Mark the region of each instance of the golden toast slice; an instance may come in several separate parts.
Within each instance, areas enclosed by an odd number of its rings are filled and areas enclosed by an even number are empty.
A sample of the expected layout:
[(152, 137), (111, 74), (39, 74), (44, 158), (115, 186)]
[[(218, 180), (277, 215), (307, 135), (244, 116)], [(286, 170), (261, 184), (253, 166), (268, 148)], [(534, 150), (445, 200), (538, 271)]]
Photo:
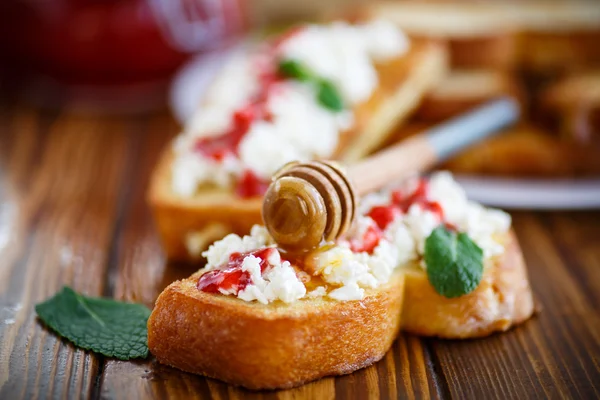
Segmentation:
[(503, 331), (530, 318), (534, 311), (534, 302), (523, 257), (515, 235), (511, 232), (507, 240), (505, 253), (489, 261), (482, 280), (475, 291), (457, 298), (446, 298), (435, 292), (422, 268), (414, 266), (405, 269), (405, 282), (404, 305), (402, 315), (402, 329), (413, 334), (452, 339), (472, 338), (487, 336), (495, 332)]
[[(161, 240), (168, 258), (182, 260), (197, 259), (202, 251), (212, 242), (231, 232), (242, 234), (248, 232), (253, 225), (261, 222), (260, 210), (262, 202), (260, 198), (243, 199), (235, 195), (234, 190), (219, 188), (203, 188), (191, 197), (182, 197), (171, 191), (171, 167), (173, 155), (170, 146), (164, 152), (152, 176), (148, 196)], [(355, 123), (350, 131), (342, 133), (336, 158), (348, 161), (356, 160), (377, 148), (393, 130), (396, 125), (416, 109), (422, 97), (440, 81), (446, 71), (446, 50), (442, 43), (431, 40), (413, 40), (409, 52), (388, 62), (376, 65), (379, 81), (379, 85), (369, 99), (354, 110)]]
[(367, 292), (363, 300), (342, 302), (324, 298), (300, 300), (291, 304), (275, 303), (267, 305), (246, 302), (235, 298), (202, 292), (195, 287), (200, 274), (171, 284), (159, 297), (148, 323), (148, 345), (158, 361), (182, 370), (215, 378), (251, 389), (290, 388), (325, 376), (347, 374), (380, 360), (391, 346), (400, 328), (400, 312), (402, 307), (404, 275), (397, 271), (387, 284)]

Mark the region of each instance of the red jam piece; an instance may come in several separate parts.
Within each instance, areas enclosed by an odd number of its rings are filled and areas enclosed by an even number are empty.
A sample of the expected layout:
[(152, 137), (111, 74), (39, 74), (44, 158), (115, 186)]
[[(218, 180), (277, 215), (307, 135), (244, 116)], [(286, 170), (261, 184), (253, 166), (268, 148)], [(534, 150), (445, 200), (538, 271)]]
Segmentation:
[(202, 275), (197, 284), (197, 288), (202, 291), (212, 293), (219, 293), (219, 289), (226, 290), (230, 290), (235, 288), (235, 292), (236, 294), (247, 286), (251, 281), (250, 275), (249, 273), (238, 268), (233, 267), (225, 270), (216, 270), (210, 271)]
[(236, 193), (239, 197), (244, 198), (260, 197), (265, 194), (269, 186), (269, 182), (261, 179), (255, 174), (250, 170), (245, 170), (241, 178), (237, 183), (236, 188)]
[(260, 264), (261, 272), (265, 272), (269, 265), (267, 259), (276, 249), (268, 247), (244, 253), (232, 253), (225, 268), (210, 271), (202, 275), (199, 279), (197, 284), (197, 288), (202, 291), (212, 293), (219, 293), (219, 290), (230, 291), (233, 289), (233, 294), (237, 295), (241, 291), (245, 289), (247, 285), (252, 283), (250, 274), (242, 269), (243, 260), (248, 256), (252, 255), (260, 259)]
[(216, 161), (221, 161), (228, 155), (232, 155), (237, 156), (240, 143), (248, 132), (253, 122), (257, 120), (263, 120), (270, 121), (273, 117), (268, 111), (266, 106), (269, 96), (275, 89), (275, 85), (281, 78), (275, 73), (271, 71), (265, 71), (260, 75), (261, 87), (259, 93), (244, 106), (239, 108), (233, 113), (231, 126), (226, 132), (221, 135), (200, 139), (195, 145), (195, 149), (205, 156)]
[(368, 214), (369, 217), (373, 219), (381, 230), (385, 230), (390, 223), (401, 213), (397, 206), (393, 205), (389, 206), (377, 206), (372, 208)]
[(382, 231), (380, 230), (378, 226), (369, 226), (364, 235), (362, 240), (354, 240), (350, 242), (350, 247), (353, 252), (366, 252), (371, 254), (377, 246), (383, 235)]
[(413, 204), (419, 204), (423, 209), (437, 214), (441, 221), (444, 218), (443, 209), (439, 203), (430, 201), (427, 198), (429, 183), (426, 179), (420, 179), (416, 189), (409, 197), (405, 197), (400, 190), (392, 192), (392, 203), (397, 205), (404, 213), (407, 213), (410, 208)]
[(249, 106), (236, 111), (233, 116), (233, 122), (231, 127), (227, 132), (222, 135), (199, 139), (194, 148), (204, 155), (217, 161), (222, 161), (228, 154), (237, 155), (237, 150), (241, 141), (247, 132), (251, 124), (255, 117), (256, 113), (253, 107)]

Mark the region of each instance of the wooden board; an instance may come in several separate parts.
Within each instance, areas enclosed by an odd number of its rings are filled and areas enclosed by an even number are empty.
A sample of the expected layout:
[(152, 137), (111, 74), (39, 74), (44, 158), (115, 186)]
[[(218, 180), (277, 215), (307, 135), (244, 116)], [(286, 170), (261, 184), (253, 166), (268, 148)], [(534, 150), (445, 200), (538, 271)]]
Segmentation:
[(79, 115), (72, 111), (42, 112), (18, 105), (0, 108), (0, 399), (64, 398), (121, 399), (150, 398), (280, 399), (447, 398), (600, 398), (600, 212), (558, 213), (514, 213), (514, 224), (529, 266), (533, 289), (542, 311), (531, 321), (507, 333), (481, 340), (445, 341), (401, 335), (381, 363), (347, 376), (324, 379), (293, 390), (277, 392), (250, 392), (159, 365), (155, 361), (121, 362), (87, 353), (54, 336), (37, 321), (32, 307), (67, 284), (89, 295), (103, 295), (152, 305), (159, 292), (173, 280), (192, 274), (193, 267), (165, 264), (144, 198), (149, 174), (160, 150), (178, 128), (166, 114), (122, 118)]

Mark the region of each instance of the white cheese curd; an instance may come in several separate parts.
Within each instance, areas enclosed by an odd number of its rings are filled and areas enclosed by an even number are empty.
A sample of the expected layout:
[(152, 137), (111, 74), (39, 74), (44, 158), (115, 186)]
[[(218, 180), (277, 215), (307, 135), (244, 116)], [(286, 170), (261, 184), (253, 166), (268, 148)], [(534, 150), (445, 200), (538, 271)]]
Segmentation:
[(464, 232), (483, 250), (485, 258), (500, 254), (505, 250), (503, 244), (497, 241), (497, 236), (508, 231), (511, 224), (510, 215), (500, 210), (486, 208), (479, 204), (468, 200), (464, 190), (454, 180), (451, 174), (447, 172), (439, 172), (431, 176), (429, 187), (429, 199), (440, 203), (444, 211), (445, 220), (457, 227), (459, 231)]
[(325, 158), (334, 152), (337, 146), (339, 137), (338, 133), (347, 126), (348, 113), (335, 113), (319, 105), (315, 100), (315, 93), (312, 87), (300, 83), (292, 82), (279, 85), (268, 102), (267, 107), (272, 116), (271, 121), (255, 121), (240, 144), (240, 158), (243, 164), (251, 169), (260, 177), (267, 179), (279, 168), (285, 163), (295, 160), (305, 161), (316, 158)]
[(307, 297), (312, 298), (316, 298), (325, 296), (327, 294), (327, 290), (326, 287), (322, 286), (320, 286), (309, 292), (307, 293)]
[(408, 39), (395, 27), (390, 22), (377, 21), (369, 24), (354, 26), (342, 22), (338, 22), (327, 25), (309, 25), (287, 41), (282, 44), (281, 51), (283, 57), (300, 61), (321, 77), (327, 78), (334, 82), (341, 92), (345, 101), (350, 104), (356, 104), (368, 99), (378, 83), (377, 73), (373, 64), (373, 60), (383, 60), (399, 56), (408, 50)]
[(372, 193), (362, 197), (359, 201), (358, 212), (360, 215), (364, 215), (368, 213), (371, 209), (377, 206), (385, 206), (390, 204), (391, 200), (391, 193), (389, 189), (385, 189), (380, 191)]
[(320, 253), (316, 261), (316, 271), (326, 282), (335, 285), (341, 285), (345, 286), (355, 284), (372, 288), (377, 286), (377, 281), (374, 276), (370, 274), (368, 265), (360, 261), (352, 251), (347, 246), (339, 245)]
[(198, 187), (199, 183), (213, 183), (219, 186), (224, 187), (231, 185), (233, 181), (233, 177), (240, 175), (243, 170), (242, 166), (238, 159), (232, 156), (227, 156), (220, 162), (208, 158), (200, 157), (197, 153), (191, 152), (185, 152), (174, 159), (172, 166), (172, 188), (175, 193), (187, 197), (194, 195)]
[(253, 58), (249, 56), (248, 50), (237, 52), (224, 64), (223, 68), (214, 78), (203, 97), (202, 104), (185, 126), (184, 135), (197, 138), (220, 135), (231, 126), (232, 116), (235, 110), (243, 106), (259, 89), (258, 71), (254, 64)]
[(298, 279), (294, 270), (288, 261), (281, 262), (279, 252), (275, 250), (276, 256), (271, 255), (267, 261), (271, 267), (262, 275), (260, 265), (261, 259), (251, 255), (244, 258), (242, 265), (242, 270), (250, 273), (252, 284), (247, 285), (246, 288), (238, 293), (238, 298), (247, 301), (256, 300), (264, 304), (277, 300), (289, 303), (304, 297), (306, 293), (306, 289), (303, 283)]
[(425, 209), (419, 204), (412, 204), (404, 218), (404, 221), (415, 242), (418, 254), (423, 254), (425, 241), (427, 238), (436, 227), (440, 225), (441, 221), (437, 214)]
[(235, 234), (230, 234), (212, 244), (202, 255), (207, 259), (206, 270), (210, 270), (217, 269), (226, 265), (229, 260), (229, 256), (233, 253), (243, 253), (272, 245), (273, 241), (265, 227), (256, 225), (251, 230), (251, 234), (241, 237)]
[[(231, 126), (234, 113), (260, 91), (259, 73), (265, 68), (265, 62), (278, 62), (266, 56), (265, 50), (259, 48), (234, 55), (213, 82), (200, 107), (187, 125), (175, 149), (175, 159), (172, 169), (172, 191), (185, 198), (193, 195), (201, 184), (212, 184), (222, 187), (231, 187), (247, 168), (260, 178), (267, 179), (282, 165), (293, 160), (306, 160), (331, 157), (339, 142), (340, 133), (351, 128), (354, 123), (354, 116), (350, 110), (333, 112), (319, 103), (313, 85), (292, 80), (285, 80), (269, 93), (266, 107), (272, 118), (254, 121), (238, 146), (239, 159), (232, 157), (221, 162), (206, 157), (194, 148), (198, 139), (224, 134)], [(378, 21), (354, 27), (340, 22), (327, 25), (309, 25), (283, 42), (277, 50), (277, 57), (295, 59), (305, 64), (319, 76), (331, 79), (339, 89), (346, 103), (352, 105), (368, 100), (378, 83), (374, 62), (402, 55), (408, 48), (408, 40), (402, 32), (387, 22)]]
[(364, 296), (364, 289), (360, 288), (356, 283), (352, 282), (352, 283), (343, 286), (333, 290), (327, 294), (328, 296), (334, 299), (342, 301), (361, 300)]
[(377, 61), (384, 61), (391, 58), (405, 53), (409, 50), (410, 44), (408, 37), (393, 24), (387, 21), (381, 20), (377, 20), (359, 27), (365, 35), (366, 48), (371, 57)]

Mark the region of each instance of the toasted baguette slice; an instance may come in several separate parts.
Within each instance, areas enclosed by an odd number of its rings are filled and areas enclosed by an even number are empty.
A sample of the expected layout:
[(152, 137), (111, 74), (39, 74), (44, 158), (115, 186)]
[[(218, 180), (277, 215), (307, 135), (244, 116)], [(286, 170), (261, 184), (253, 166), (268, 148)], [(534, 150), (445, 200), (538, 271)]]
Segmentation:
[(558, 126), (564, 137), (571, 138), (579, 142), (584, 143), (600, 139), (600, 70), (594, 70), (570, 75), (552, 84), (541, 93), (539, 101), (543, 113), (542, 117), (551, 125)]
[(200, 374), (252, 389), (290, 388), (324, 376), (346, 374), (367, 366), (381, 359), (390, 347), (399, 330), (403, 296), (404, 275), (397, 271), (387, 284), (366, 292), (364, 300), (342, 302), (323, 298), (300, 300), (291, 304), (275, 303), (268, 305), (247, 302), (232, 297), (201, 292), (195, 286), (201, 273), (170, 285), (159, 297), (148, 322), (148, 346), (158, 361), (185, 371)]
[(534, 303), (522, 254), (514, 233), (510, 233), (507, 239), (506, 250), (502, 255), (490, 260), (487, 266), (482, 280), (476, 290), (466, 295), (450, 299), (437, 294), (429, 282), (425, 271), (417, 265), (406, 269), (405, 295), (402, 317), (402, 330), (419, 335), (446, 338), (472, 338), (486, 336), (499, 331), (505, 331), (511, 327), (528, 319), (534, 311)]
[[(152, 176), (148, 197), (162, 242), (169, 259), (188, 260), (198, 258), (202, 250), (215, 240), (231, 232), (242, 234), (247, 233), (254, 224), (262, 222), (260, 214), (262, 199), (242, 199), (236, 196), (232, 190), (216, 188), (203, 188), (192, 198), (182, 198), (171, 191), (171, 165), (173, 155), (169, 147), (163, 154)], [(394, 126), (416, 109), (422, 97), (440, 81), (446, 70), (446, 49), (441, 43), (429, 40), (421, 41), (417, 40), (412, 42), (410, 51), (401, 57), (377, 66), (380, 84), (368, 101), (362, 104), (355, 111), (355, 125), (351, 131), (341, 135), (337, 158), (349, 161), (358, 159), (378, 147), (393, 130)]]
[(522, 109), (524, 108), (524, 90), (515, 75), (497, 70), (454, 70), (439, 84), (437, 88), (427, 95), (416, 113), (416, 118), (423, 121), (434, 122), (440, 122), (456, 116), (492, 99), (500, 97), (510, 97), (517, 101)]

